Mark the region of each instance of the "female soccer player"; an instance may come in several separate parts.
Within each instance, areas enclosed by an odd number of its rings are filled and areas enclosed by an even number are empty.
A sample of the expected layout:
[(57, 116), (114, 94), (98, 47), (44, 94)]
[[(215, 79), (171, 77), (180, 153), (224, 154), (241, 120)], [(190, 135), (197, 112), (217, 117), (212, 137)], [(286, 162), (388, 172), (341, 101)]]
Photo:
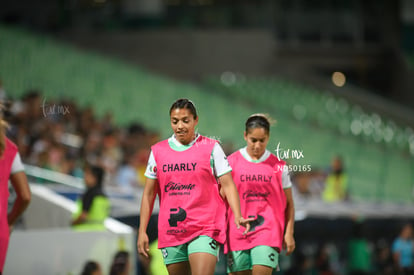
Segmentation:
[[(2, 274), (5, 261), (11, 231), (14, 224), (23, 213), (30, 203), (31, 198), (31, 194), (24, 168), (19, 155), (17, 146), (6, 137), (6, 131), (7, 123), (2, 119), (1, 104), (0, 106), (0, 275)], [(9, 179), (16, 193), (17, 197), (10, 212), (8, 214), (8, 196), (9, 198), (8, 183)]]
[[(249, 117), (245, 124), (244, 138), (247, 142), (247, 146), (230, 155), (228, 159), (232, 169), (232, 176), (239, 192), (242, 212), (248, 217), (255, 219), (250, 224), (250, 230), (246, 235), (242, 235), (239, 229), (229, 222), (227, 248), (228, 252), (228, 272), (235, 275), (259, 274), (263, 275), (272, 274), (273, 269), (277, 267), (279, 254), (283, 246), (287, 249), (288, 255), (296, 248), (293, 234), (294, 228), (294, 207), (291, 189), (291, 182), (284, 162), (280, 160), (266, 149), (269, 138), (270, 125), (269, 120), (265, 115), (256, 114)], [(229, 221), (233, 218), (233, 214), (228, 210)]]
[(146, 172), (146, 181), (141, 204), (140, 221), (137, 244), (139, 253), (148, 258), (149, 245), (146, 231), (156, 195), (158, 193), (160, 204), (158, 223), (158, 246), (162, 252), (169, 274), (176, 275), (190, 274), (197, 275), (213, 275), (216, 264), (219, 245), (225, 242), (226, 235), (226, 207), (224, 201), (220, 195), (220, 187), (232, 211), (236, 228), (243, 226), (248, 230), (249, 226), (248, 221), (241, 216), (238, 192), (231, 176), (231, 168), (228, 164), (225, 154), (217, 141), (203, 136), (195, 132), (195, 128), (198, 122), (197, 112), (192, 102), (187, 99), (179, 99), (170, 107), (170, 121), (173, 132), (173, 136), (152, 146)]

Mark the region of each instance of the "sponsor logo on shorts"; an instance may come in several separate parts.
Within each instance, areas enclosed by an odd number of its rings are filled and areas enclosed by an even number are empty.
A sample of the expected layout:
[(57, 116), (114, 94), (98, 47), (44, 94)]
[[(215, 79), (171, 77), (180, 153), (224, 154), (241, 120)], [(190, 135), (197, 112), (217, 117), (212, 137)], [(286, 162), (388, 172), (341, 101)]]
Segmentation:
[(217, 242), (214, 240), (212, 240), (209, 244), (212, 249), (215, 250), (217, 249)]
[(186, 219), (187, 215), (186, 211), (180, 207), (177, 208), (171, 208), (170, 211), (170, 217), (168, 220), (170, 226), (173, 227), (177, 227), (178, 223), (183, 221)]
[(162, 249), (161, 250), (163, 258), (167, 258), (168, 257), (168, 253), (167, 249), (164, 248)]
[(275, 261), (275, 255), (276, 254), (272, 253), (268, 255), (269, 259), (273, 262)]

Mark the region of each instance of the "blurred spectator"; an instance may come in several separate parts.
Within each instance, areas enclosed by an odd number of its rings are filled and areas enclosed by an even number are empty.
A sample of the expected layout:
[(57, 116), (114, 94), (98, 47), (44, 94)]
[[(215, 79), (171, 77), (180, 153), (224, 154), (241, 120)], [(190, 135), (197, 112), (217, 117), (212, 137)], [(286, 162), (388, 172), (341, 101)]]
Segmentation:
[(115, 126), (113, 114), (112, 112), (106, 112), (101, 120), (101, 124), (102, 130), (103, 132), (107, 132), (110, 131), (115, 128)]
[(133, 151), (131, 152), (127, 152), (125, 156), (125, 160), (123, 164), (118, 170), (116, 177), (116, 182), (119, 187), (124, 191), (129, 191), (133, 188), (138, 186), (139, 185), (138, 180), (138, 175), (137, 171), (139, 166), (139, 156), (137, 151)]
[(95, 130), (92, 130), (86, 137), (86, 141), (83, 148), (83, 158), (88, 162), (96, 165), (101, 161), (99, 161), (101, 153), (102, 135), (99, 131)]
[(323, 200), (329, 202), (344, 201), (347, 197), (348, 178), (344, 170), (344, 166), (341, 157), (337, 156), (332, 159), (331, 165), (331, 169), (328, 174), (325, 181), (325, 186), (322, 195)]
[(287, 275), (299, 275), (297, 274), (306, 275), (311, 275), (316, 274), (315, 270), (314, 270), (312, 261), (300, 250), (298, 249), (292, 254), (293, 258), (293, 263), (289, 269), (284, 273)]
[(82, 178), (83, 176), (83, 172), (80, 168), (79, 160), (74, 156), (70, 154), (66, 154), (66, 156), (63, 163), (61, 172), (75, 177)]
[[(140, 149), (138, 153), (138, 161), (137, 166), (138, 180), (139, 186), (144, 187), (145, 183), (145, 173), (147, 162), (147, 160), (150, 154), (150, 146), (146, 146), (146, 147)], [(153, 144), (151, 143), (146, 143), (149, 144)]]
[(109, 275), (128, 275), (130, 270), (129, 253), (130, 252), (124, 251), (118, 251), (115, 255), (112, 262)]
[(320, 199), (325, 185), (324, 181), (326, 176), (323, 172), (319, 170), (314, 171), (298, 172), (292, 172), (291, 175), (293, 186), (294, 186), (295, 194), (299, 195), (300, 198), (315, 198)]
[(106, 181), (113, 182), (115, 177), (116, 172), (120, 165), (123, 157), (123, 153), (122, 153), (120, 144), (119, 131), (115, 129), (107, 130), (106, 131), (103, 136), (101, 153), (100, 158), (100, 164), (105, 170), (107, 176)]
[(384, 239), (380, 239), (377, 244), (376, 255), (376, 269), (375, 267), (376, 274), (383, 275), (394, 275), (394, 266), (393, 262), (392, 255), (389, 243), (385, 240)]
[[(108, 112), (98, 119), (92, 106), (80, 108), (73, 101), (65, 99), (57, 100), (50, 98), (43, 97), (40, 91), (30, 89), (22, 98), (11, 101), (10, 112), (10, 127), (7, 134), (10, 139), (15, 142), (19, 149), (23, 162), (44, 168), (82, 178), (82, 169), (84, 162), (103, 167), (105, 171), (104, 187), (108, 184), (117, 186), (116, 177), (122, 175), (122, 179), (135, 177), (129, 168), (134, 167), (137, 179), (133, 181), (132, 187), (137, 187), (141, 184), (146, 165), (146, 161), (149, 154), (150, 146), (160, 140), (157, 132), (148, 132), (146, 128), (135, 121), (123, 129), (115, 126), (112, 113)], [(45, 181), (38, 178), (39, 183)]]
[(71, 225), (77, 230), (105, 230), (104, 223), (105, 219), (110, 215), (110, 205), (109, 200), (104, 193), (102, 189), (102, 183), (104, 175), (104, 170), (97, 166), (86, 165), (84, 172), (84, 179), (87, 189), (85, 193), (83, 194), (82, 199), (77, 201), (78, 209), (74, 214), (74, 218)]
[(348, 269), (350, 275), (366, 275), (371, 274), (372, 268), (372, 252), (369, 245), (368, 240), (364, 237), (363, 230), (363, 221), (357, 218), (354, 222), (352, 236), (348, 244)]
[(84, 266), (82, 271), (80, 275), (103, 275), (101, 267), (98, 262), (94, 261), (87, 261)]
[(97, 122), (95, 118), (93, 108), (90, 106), (82, 110), (79, 116), (78, 126), (79, 128), (80, 133), (85, 136), (90, 132), (93, 131), (98, 131), (101, 129), (97, 129), (96, 124), (97, 126)]
[(49, 148), (48, 153), (48, 159), (49, 169), (54, 170), (52, 171), (62, 172), (63, 168), (63, 164), (65, 155), (65, 151), (62, 144), (55, 142), (53, 142)]
[(413, 261), (414, 253), (413, 229), (411, 224), (407, 223), (402, 228), (398, 237), (394, 241), (392, 245), (392, 250), (394, 262), (396, 266), (396, 274), (400, 274), (405, 275), (410, 274), (414, 274), (414, 265)]
[(331, 261), (329, 250), (329, 246), (325, 244), (320, 246), (318, 251), (316, 255), (315, 267), (317, 271), (317, 274), (322, 275), (333, 275), (335, 274), (331, 266), (332, 266)]
[(141, 124), (137, 123), (132, 123), (125, 129), (123, 137), (123, 142), (122, 146), (124, 152), (128, 151), (132, 148), (138, 148), (138, 146), (142, 145), (142, 141), (145, 139), (146, 135), (146, 131), (144, 127)]

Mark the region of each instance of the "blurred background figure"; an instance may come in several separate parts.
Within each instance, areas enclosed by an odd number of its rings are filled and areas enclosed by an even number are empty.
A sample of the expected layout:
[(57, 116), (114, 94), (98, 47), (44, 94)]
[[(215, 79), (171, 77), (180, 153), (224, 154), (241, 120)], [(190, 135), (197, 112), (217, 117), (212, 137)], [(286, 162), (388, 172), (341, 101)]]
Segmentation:
[(341, 156), (335, 156), (332, 160), (330, 169), (325, 180), (325, 186), (322, 195), (323, 200), (327, 202), (331, 202), (342, 201), (347, 198), (348, 178), (344, 170), (344, 165)]
[[(123, 157), (123, 153), (121, 149), (120, 144), (119, 130), (114, 128), (115, 129), (109, 129), (104, 131), (102, 142), (102, 146), (100, 152), (100, 165), (104, 168), (105, 172), (105, 185), (109, 184), (115, 180), (117, 170), (121, 163)], [(106, 126), (105, 125), (100, 126)]]
[(373, 252), (370, 246), (369, 242), (364, 234), (363, 227), (363, 220), (359, 218), (355, 218), (353, 224), (352, 235), (348, 243), (348, 256), (347, 254), (348, 262), (348, 270), (350, 275), (367, 275), (372, 274), (372, 268)]
[(84, 266), (82, 271), (80, 275), (103, 275), (103, 273), (101, 267), (99, 263), (95, 261), (87, 261)]
[(377, 242), (376, 246), (375, 261), (375, 273), (381, 275), (394, 275), (394, 263), (392, 255), (391, 248), (389, 244), (386, 240), (382, 239)]
[(86, 164), (84, 171), (84, 181), (87, 189), (80, 199), (77, 200), (77, 211), (73, 214), (74, 218), (72, 222), (73, 228), (77, 230), (105, 230), (104, 222), (107, 217), (109, 217), (110, 211), (110, 203), (102, 188), (102, 183), (104, 175), (104, 170), (99, 167)]
[(115, 181), (122, 191), (128, 192), (132, 192), (133, 188), (137, 188), (139, 185), (139, 181), (138, 170), (140, 162), (139, 155), (137, 151), (128, 151), (124, 157), (124, 161), (117, 171)]
[(129, 275), (130, 266), (129, 259), (129, 252), (125, 251), (119, 251), (114, 255), (112, 263), (110, 267), (110, 271), (109, 275)]
[(297, 274), (306, 275), (316, 275), (316, 273), (312, 260), (308, 257), (301, 251), (300, 250), (296, 250), (293, 254), (293, 263), (291, 266), (284, 274), (289, 275), (299, 275)]
[(398, 237), (394, 241), (392, 245), (392, 252), (394, 261), (396, 268), (396, 274), (407, 275), (414, 274), (414, 249), (413, 232), (413, 228), (411, 224), (407, 222), (402, 228)]
[(315, 268), (317, 272), (318, 275), (335, 275), (335, 274), (332, 267), (333, 263), (332, 264), (330, 255), (331, 256), (329, 252), (329, 245), (327, 244), (321, 244), (316, 255), (315, 264)]

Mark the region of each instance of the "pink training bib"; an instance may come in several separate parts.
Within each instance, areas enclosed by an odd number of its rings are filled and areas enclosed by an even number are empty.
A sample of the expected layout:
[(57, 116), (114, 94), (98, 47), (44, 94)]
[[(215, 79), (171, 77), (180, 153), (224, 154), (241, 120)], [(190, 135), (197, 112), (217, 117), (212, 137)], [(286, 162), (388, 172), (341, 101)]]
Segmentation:
[(239, 193), (242, 215), (246, 218), (250, 217), (256, 219), (251, 224), (251, 230), (245, 235), (243, 235), (244, 228), (237, 229), (233, 221), (234, 217), (232, 211), (228, 209), (228, 241), (225, 250), (235, 251), (251, 249), (256, 246), (263, 245), (274, 247), (280, 250), (282, 246), (285, 222), (285, 216), (286, 200), (282, 185), (282, 173), (285, 163), (279, 160), (272, 154), (264, 161), (259, 163), (251, 162), (245, 159), (239, 150), (228, 157), (229, 162), (232, 169), (232, 175)]
[(158, 220), (158, 247), (160, 248), (180, 245), (188, 242), (198, 236), (203, 235), (209, 236), (220, 243), (224, 243), (225, 239), (226, 222), (225, 218), (226, 212), (225, 204), (219, 193), (219, 186), (215, 177), (213, 174), (210, 162), (212, 152), (217, 141), (202, 136), (201, 135), (191, 147), (184, 151), (175, 151), (169, 145), (167, 140), (162, 141), (153, 146), (152, 150), (157, 166), (157, 175), (159, 186), (158, 194), (160, 199), (160, 208)]
[(9, 228), (7, 219), (8, 209), (8, 199), (9, 195), (8, 188), (8, 183), (10, 175), (12, 164), (15, 157), (18, 151), (16, 145), (7, 138), (6, 139), (6, 145), (5, 150), (3, 154), (0, 158), (0, 271), (3, 271), (3, 269), (5, 262), (9, 240)]

